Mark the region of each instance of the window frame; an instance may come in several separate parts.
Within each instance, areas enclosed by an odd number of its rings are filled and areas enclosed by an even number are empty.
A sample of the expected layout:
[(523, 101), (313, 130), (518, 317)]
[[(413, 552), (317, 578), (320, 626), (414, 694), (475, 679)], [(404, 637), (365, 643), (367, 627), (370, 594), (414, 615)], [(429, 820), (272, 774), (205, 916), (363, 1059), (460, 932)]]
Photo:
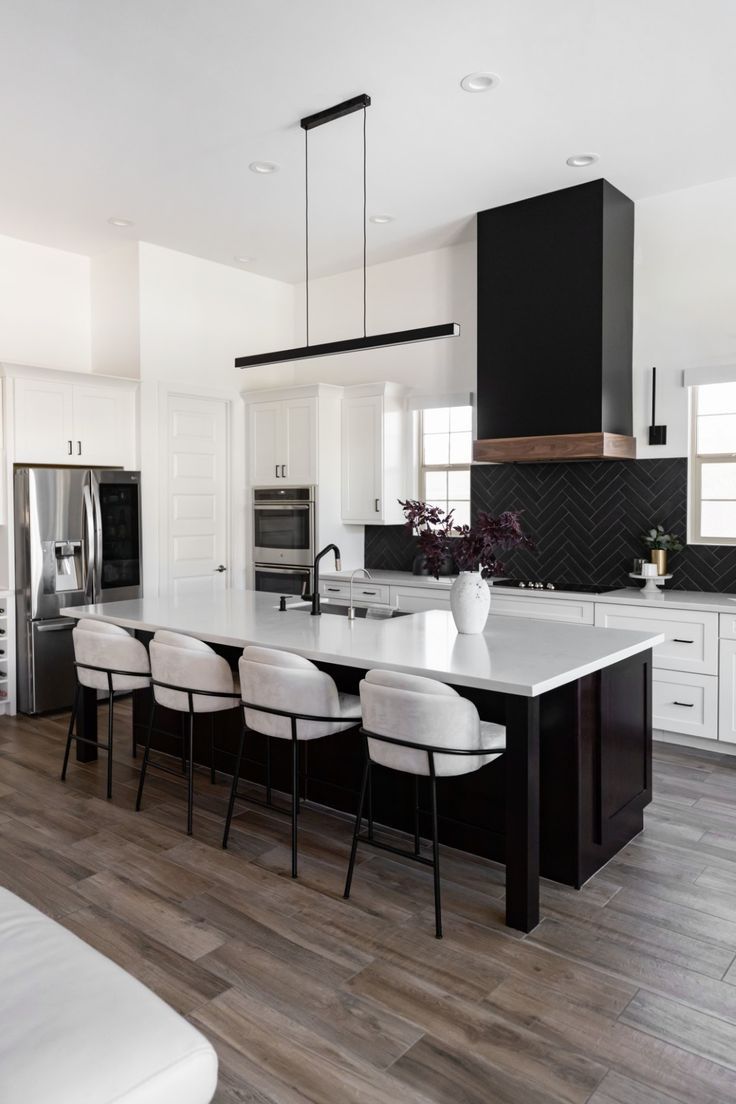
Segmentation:
[[(470, 478), (472, 458), (466, 463), (454, 464), (450, 463), (444, 464), (424, 464), (424, 420), (425, 408), (418, 409), (418, 430), (417, 434), (418, 450), (419, 496), (422, 501), (427, 501), (426, 482), (426, 472), (449, 472), (454, 471), (467, 472)], [(469, 408), (471, 412), (471, 426), (473, 422), (473, 406), (471, 401), (463, 404), (448, 403), (447, 407), (439, 406), (435, 409), (452, 409), (460, 406)], [(470, 510), (471, 496), (469, 487), (468, 508), (468, 515), (470, 521)], [(447, 503), (449, 509), (449, 497)]]
[[(691, 386), (690, 409), (690, 443), (688, 465), (688, 544), (704, 546), (736, 546), (736, 534), (732, 537), (713, 537), (705, 535), (701, 532), (702, 518), (702, 476), (704, 466), (715, 463), (736, 463), (736, 451), (727, 453), (698, 454), (698, 404), (700, 387), (709, 385), (700, 384)], [(735, 499), (713, 500), (714, 501), (736, 501)]]

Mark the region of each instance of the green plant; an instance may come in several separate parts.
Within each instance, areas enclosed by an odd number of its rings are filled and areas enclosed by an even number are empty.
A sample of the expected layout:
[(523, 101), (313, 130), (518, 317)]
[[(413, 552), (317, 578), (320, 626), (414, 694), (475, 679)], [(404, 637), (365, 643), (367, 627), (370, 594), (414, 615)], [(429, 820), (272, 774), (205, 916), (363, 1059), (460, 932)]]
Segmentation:
[(678, 537), (674, 534), (665, 532), (664, 527), (659, 523), (642, 536), (644, 543), (651, 549), (664, 550), (675, 553), (682, 551), (684, 546)]

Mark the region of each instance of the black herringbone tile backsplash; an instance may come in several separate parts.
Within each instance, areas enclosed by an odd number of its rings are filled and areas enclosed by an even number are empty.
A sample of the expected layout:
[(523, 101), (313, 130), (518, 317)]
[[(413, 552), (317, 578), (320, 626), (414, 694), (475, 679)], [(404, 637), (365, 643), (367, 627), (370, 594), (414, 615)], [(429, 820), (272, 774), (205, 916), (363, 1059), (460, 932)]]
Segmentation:
[[(523, 510), (524, 529), (536, 540), (535, 552), (511, 552), (504, 557), (508, 575), (518, 577), (593, 584), (628, 585), (632, 558), (644, 554), (640, 535), (655, 522), (684, 538), (686, 533), (687, 461), (684, 457), (658, 460), (474, 466), (471, 472), (472, 509), (497, 513), (505, 509)], [(676, 589), (736, 592), (736, 548), (725, 546), (689, 546), (681, 553), (669, 557), (674, 579), (667, 585)], [(365, 527), (365, 565), (374, 569), (410, 570), (415, 553), (415, 540), (401, 527)]]

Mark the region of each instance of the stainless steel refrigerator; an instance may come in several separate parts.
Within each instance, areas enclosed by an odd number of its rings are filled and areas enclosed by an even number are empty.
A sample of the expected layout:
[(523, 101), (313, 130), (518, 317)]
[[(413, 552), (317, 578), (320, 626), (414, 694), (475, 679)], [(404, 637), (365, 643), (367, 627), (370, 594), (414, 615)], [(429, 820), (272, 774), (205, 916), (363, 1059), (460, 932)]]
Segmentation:
[(16, 571), (18, 708), (25, 713), (37, 713), (68, 707), (73, 699), (74, 683), (72, 632), (74, 621), (60, 615), (65, 607), (140, 597), (142, 593), (141, 571), (140, 472), (75, 468), (22, 467), (15, 470), (15, 563)]

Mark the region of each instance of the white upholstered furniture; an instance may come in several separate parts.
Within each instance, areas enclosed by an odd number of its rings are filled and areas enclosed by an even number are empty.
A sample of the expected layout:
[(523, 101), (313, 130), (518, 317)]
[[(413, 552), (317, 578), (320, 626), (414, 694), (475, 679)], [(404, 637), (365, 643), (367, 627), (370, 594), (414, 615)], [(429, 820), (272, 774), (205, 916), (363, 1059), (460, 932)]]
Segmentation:
[[(76, 692), (68, 732), (61, 777), (65, 781), (72, 740), (90, 744), (108, 752), (107, 779), (107, 799), (112, 797), (112, 777), (114, 722), (114, 693), (131, 691), (148, 687), (150, 683), (148, 655), (144, 645), (122, 627), (92, 619), (80, 619), (72, 633), (77, 677)], [(108, 692), (108, 743), (87, 739), (74, 733), (80, 693), (84, 689)], [(133, 736), (133, 752), (135, 755), (135, 736)]]
[[(177, 773), (164, 764), (150, 761), (150, 741), (157, 707), (161, 706), (185, 715), (189, 718), (185, 743), (184, 762), (187, 774), (187, 833), (191, 836), (193, 825), (193, 750), (195, 714), (212, 714), (237, 708), (240, 696), (229, 664), (207, 644), (193, 637), (159, 629), (149, 646), (154, 702), (150, 720), (135, 809), (140, 810), (146, 774), (149, 764), (168, 773)], [(210, 733), (211, 780), (215, 782), (214, 737), (212, 727)]]
[[(357, 696), (338, 692), (334, 680), (309, 660), (295, 654), (267, 648), (250, 646), (245, 648), (239, 663), (239, 671), (245, 722), (237, 757), (223, 839), (223, 848), (227, 845), (234, 805), (238, 792), (239, 771), (245, 740), (249, 731), (260, 733), (267, 738), (267, 750), (271, 737), (291, 741), (292, 747), (292, 877), (297, 877), (297, 854), (298, 848), (297, 821), (299, 802), (299, 746), (301, 742), (314, 740), (353, 728), (360, 723), (360, 702)], [(267, 799), (270, 804), (270, 778), (267, 773)]]
[(217, 1058), (212, 1046), (200, 1033), (133, 977), (55, 922), (9, 892), (0, 888), (0, 1101), (9, 1104), (209, 1104), (216, 1090)]
[[(435, 921), (437, 939), (442, 937), (436, 778), (450, 778), (476, 771), (499, 757), (505, 746), (506, 731), (503, 725), (482, 721), (475, 706), (451, 687), (433, 679), (386, 670), (371, 670), (360, 684), (360, 695), (366, 750), (365, 766), (344, 895), (349, 897), (359, 840), (434, 868)], [(414, 849), (410, 852), (377, 841), (374, 837), (371, 792), (374, 765), (413, 775), (415, 780), (415, 810)], [(419, 831), (419, 780), (422, 776), (430, 780), (432, 839), (432, 860), (421, 855)], [(369, 800), (367, 837), (359, 836), (367, 793)]]

